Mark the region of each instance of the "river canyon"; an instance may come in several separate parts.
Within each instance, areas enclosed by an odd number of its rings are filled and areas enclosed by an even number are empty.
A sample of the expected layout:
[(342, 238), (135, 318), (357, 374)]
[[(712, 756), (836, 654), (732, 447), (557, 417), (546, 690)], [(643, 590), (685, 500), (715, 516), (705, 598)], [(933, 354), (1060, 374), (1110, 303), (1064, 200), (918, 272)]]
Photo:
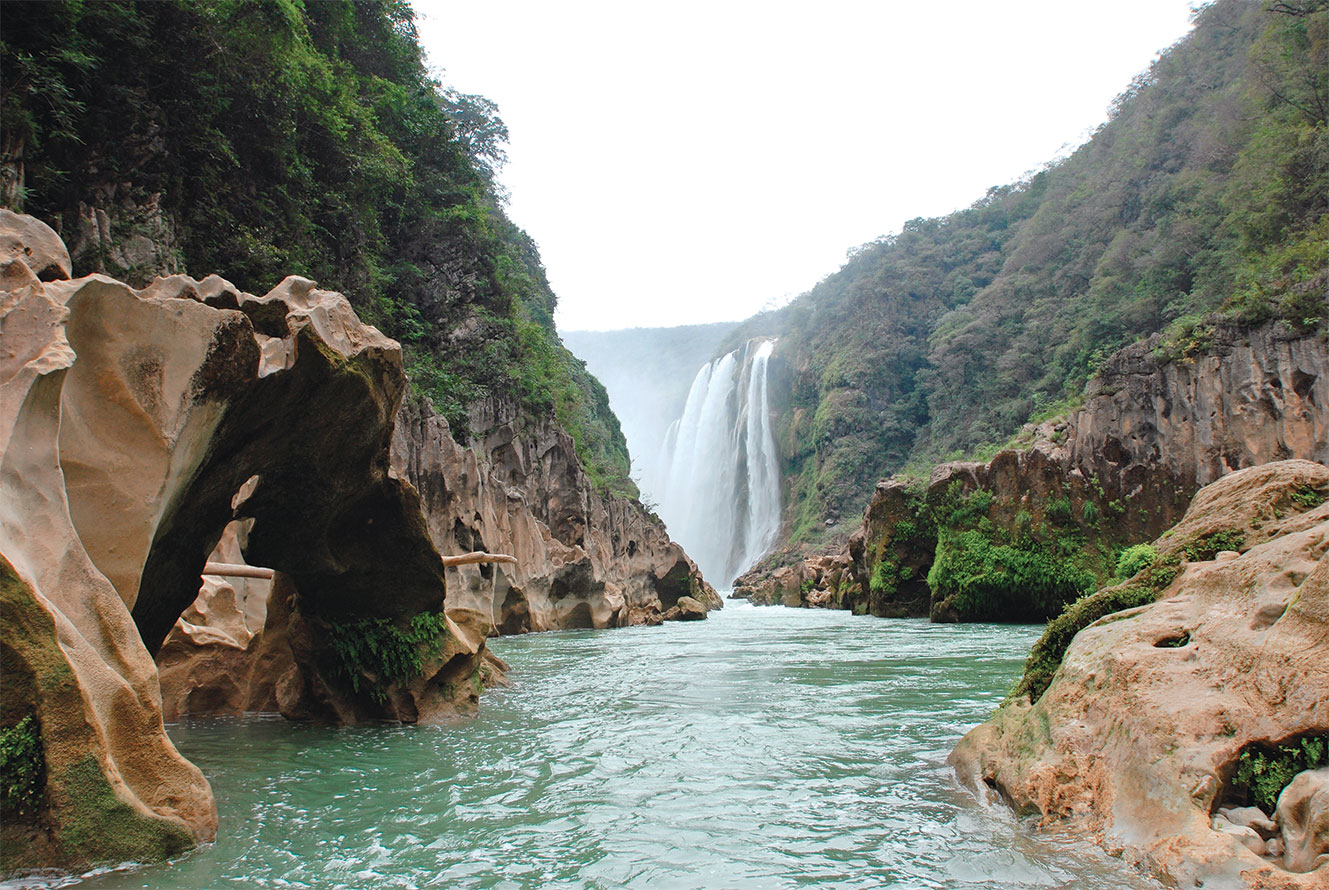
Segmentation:
[[(555, 228), (521, 229), (502, 175), (509, 132), (494, 101), (447, 84), (420, 35), (441, 21), (521, 71), (517, 15), (498, 33), (468, 32), (452, 3), (416, 19), (424, 0), (49, 2), (5, 5), (0, 69), (0, 890), (452, 887), (503, 890), (917, 890), (1325, 890), (1329, 883), (1329, 6), (1321, 0), (1212, 0), (1191, 10), (1191, 29), (1130, 82), (1082, 144), (941, 218), (890, 218), (803, 293), (750, 293), (784, 247), (741, 248), (760, 205), (783, 231), (833, 220), (781, 216), (801, 192), (794, 166), (761, 183), (756, 204), (697, 178), (675, 196), (647, 189), (646, 157), (606, 138), (632, 122), (610, 106), (576, 119), (603, 173), (588, 180), (568, 164)], [(728, 132), (755, 104), (708, 123), (700, 109), (768, 82), (735, 42), (720, 53), (749, 83), (710, 70), (701, 95), (633, 95), (656, 140), (720, 164)], [(614, 292), (599, 311), (569, 313), (590, 281), (563, 266), (569, 241), (592, 253)], [(590, 66), (631, 84), (634, 56), (596, 53)], [(718, 245), (740, 279), (708, 274), (699, 258)], [(592, 95), (566, 87), (536, 104), (559, 113)], [(965, 79), (1004, 74), (1011, 48), (985, 34), (1000, 56)], [(1060, 112), (1038, 96), (1014, 97), (1002, 111)], [(642, 224), (682, 195), (687, 221)], [(564, 59), (519, 78), (557, 84)], [(681, 271), (689, 284), (665, 299), (653, 287)], [(862, 109), (892, 93), (875, 78)], [(552, 20), (543, 44), (569, 47)], [(1007, 137), (985, 126), (985, 154)], [(678, 58), (707, 57), (680, 37)]]

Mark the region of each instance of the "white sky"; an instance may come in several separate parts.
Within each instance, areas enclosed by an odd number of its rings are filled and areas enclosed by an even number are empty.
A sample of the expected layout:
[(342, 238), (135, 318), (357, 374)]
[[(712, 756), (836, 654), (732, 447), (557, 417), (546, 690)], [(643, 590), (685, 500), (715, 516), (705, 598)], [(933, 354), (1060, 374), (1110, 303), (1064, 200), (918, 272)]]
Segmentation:
[(412, 0), (429, 63), (450, 86), (495, 100), (510, 131), (509, 162), (500, 179), (511, 192), (510, 215), (535, 239), (560, 302), (557, 321), (562, 330), (662, 326), (742, 319), (773, 302), (784, 303), (840, 267), (849, 248), (897, 230), (908, 218), (948, 214), (1084, 141), (1106, 117), (1108, 105), (1155, 56), (1189, 30), (1190, 0), (1019, 0), (742, 2), (678, 0), (665, 4), (531, 0)]

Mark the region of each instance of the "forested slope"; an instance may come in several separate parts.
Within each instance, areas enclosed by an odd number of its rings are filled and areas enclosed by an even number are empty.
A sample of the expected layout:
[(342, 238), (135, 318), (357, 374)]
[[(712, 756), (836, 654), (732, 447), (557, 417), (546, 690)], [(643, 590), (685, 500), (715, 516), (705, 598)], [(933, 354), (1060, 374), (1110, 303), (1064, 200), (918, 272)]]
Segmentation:
[(1204, 350), (1216, 325), (1249, 325), (1277, 319), (1297, 333), (1325, 329), (1329, 263), (1329, 6), (1324, 0), (1273, 3), (1221, 0), (1199, 11), (1193, 32), (1165, 53), (1116, 100), (1109, 121), (1072, 155), (1019, 183), (994, 188), (973, 206), (945, 218), (910, 220), (899, 234), (860, 247), (842, 269), (782, 310), (749, 320), (736, 334), (779, 333), (789, 380), (780, 429), (791, 540), (809, 545), (857, 516), (879, 477), (999, 445), (1026, 422), (1073, 405), (1087, 380), (1116, 349), (1157, 331), (1167, 331), (1161, 350), (1181, 361)]
[(606, 488), (633, 494), (625, 445), (603, 389), (559, 342), (553, 323), (554, 300), (534, 243), (505, 217), (491, 177), (503, 158), (506, 130), (489, 101), (445, 90), (431, 79), (422, 62), (410, 8), (404, 0), (167, 0), (149, 3), (112, 2), (6, 3), (1, 61), (3, 204), (47, 220), (69, 242), (77, 274), (102, 270), (138, 284), (163, 271), (217, 272), (244, 289), (262, 293), (288, 274), (301, 274), (350, 295), (361, 315), (404, 343), (411, 378), (464, 438), (471, 409), (492, 396), (530, 413), (554, 412), (573, 437), (593, 481)]

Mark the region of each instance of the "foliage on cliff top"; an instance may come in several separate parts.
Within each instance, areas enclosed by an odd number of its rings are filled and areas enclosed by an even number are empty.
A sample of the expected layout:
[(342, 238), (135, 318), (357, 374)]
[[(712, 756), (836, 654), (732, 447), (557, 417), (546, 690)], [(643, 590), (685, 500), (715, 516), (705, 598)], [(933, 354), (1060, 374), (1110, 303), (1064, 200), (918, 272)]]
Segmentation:
[(1329, 257), (1329, 2), (1294, 0), (1271, 9), (1251, 0), (1220, 0), (1198, 11), (1194, 31), (1164, 54), (1115, 101), (1108, 121), (1076, 152), (1019, 183), (994, 188), (972, 206), (945, 218), (910, 220), (900, 233), (857, 248), (844, 267), (784, 309), (748, 321), (733, 336), (776, 332), (793, 373), (779, 430), (795, 540), (815, 541), (831, 523), (856, 516), (875, 481), (906, 465), (952, 459), (1004, 440), (1043, 409), (1079, 395), (1088, 377), (1119, 347), (1164, 330), (1164, 355), (1183, 359), (1205, 348), (1213, 317), (1245, 324), (1277, 319), (1293, 334), (1325, 330)]
[[(464, 438), (470, 409), (486, 396), (515, 401), (528, 413), (553, 412), (570, 432), (591, 475), (607, 487), (633, 494), (625, 444), (603, 389), (559, 342), (553, 323), (555, 301), (533, 242), (506, 218), (492, 176), (504, 159), (505, 128), (490, 101), (441, 88), (422, 63), (413, 17), (406, 0), (167, 0), (158, 3), (70, 2), (7, 4), (0, 50), (0, 124), (4, 131), (0, 160), (9, 174), (23, 173), (3, 189), (6, 203), (54, 224), (72, 246), (78, 274), (101, 269), (139, 284), (165, 266), (222, 275), (246, 290), (263, 292), (288, 274), (300, 274), (347, 293), (362, 315), (404, 343), (412, 378)], [(112, 244), (100, 241), (94, 208), (110, 215)], [(148, 241), (148, 260), (135, 260), (134, 238)]]

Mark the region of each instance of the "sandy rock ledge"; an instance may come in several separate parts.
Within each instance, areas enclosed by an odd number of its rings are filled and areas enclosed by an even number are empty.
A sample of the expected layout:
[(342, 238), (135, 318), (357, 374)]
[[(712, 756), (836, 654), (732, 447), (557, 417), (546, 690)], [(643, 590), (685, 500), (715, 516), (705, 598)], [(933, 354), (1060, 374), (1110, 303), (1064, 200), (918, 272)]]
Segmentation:
[(1226, 529), (1244, 544), (1209, 561), (1189, 563), (1156, 603), (1104, 617), (1077, 634), (1049, 688), (1035, 704), (1026, 696), (1008, 700), (989, 721), (967, 734), (949, 758), (962, 782), (989, 805), (1003, 800), (1021, 813), (1086, 831), (1107, 848), (1148, 869), (1171, 887), (1325, 889), (1329, 881), (1329, 787), (1313, 773), (1301, 773), (1279, 803), (1280, 837), (1269, 814), (1240, 805), (1233, 782), (1241, 752), (1306, 738), (1329, 737), (1329, 502), (1329, 468), (1306, 461), (1286, 461), (1235, 472), (1202, 489), (1178, 527), (1155, 543), (1162, 553), (1195, 535)]

